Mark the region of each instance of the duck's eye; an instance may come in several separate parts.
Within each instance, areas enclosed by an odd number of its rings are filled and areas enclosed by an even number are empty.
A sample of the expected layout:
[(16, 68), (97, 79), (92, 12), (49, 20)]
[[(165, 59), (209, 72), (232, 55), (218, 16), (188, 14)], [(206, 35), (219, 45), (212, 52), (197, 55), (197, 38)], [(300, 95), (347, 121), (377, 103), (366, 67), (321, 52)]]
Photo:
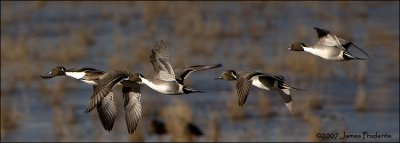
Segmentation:
[(61, 70), (65, 72), (65, 68), (61, 68)]

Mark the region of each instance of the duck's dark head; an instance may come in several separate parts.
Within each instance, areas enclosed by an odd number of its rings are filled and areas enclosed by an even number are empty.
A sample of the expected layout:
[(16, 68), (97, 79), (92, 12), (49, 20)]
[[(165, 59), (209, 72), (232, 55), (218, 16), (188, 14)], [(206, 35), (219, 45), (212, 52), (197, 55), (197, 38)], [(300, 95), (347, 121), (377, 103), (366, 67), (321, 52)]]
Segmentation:
[(214, 79), (230, 80), (228, 81), (232, 80), (236, 80), (237, 78), (237, 73), (233, 70), (228, 70), (224, 72), (223, 72), (220, 77)]
[(52, 78), (56, 76), (61, 76), (66, 75), (65, 72), (66, 72), (66, 68), (65, 68), (61, 66), (57, 66), (54, 68), (45, 75), (41, 75), (41, 78), (48, 79), (48, 78)]
[(304, 47), (305, 47), (307, 46), (303, 43), (301, 42), (294, 42), (291, 46), (290, 48), (289, 48), (285, 50), (292, 51), (304, 51)]
[(140, 79), (145, 77), (141, 74), (139, 73), (137, 73), (133, 75), (135, 75), (135, 76), (140, 78)]
[(134, 74), (130, 74), (129, 76), (129, 80), (135, 82), (142, 82), (141, 78), (145, 78), (144, 77), (142, 74), (136, 73)]

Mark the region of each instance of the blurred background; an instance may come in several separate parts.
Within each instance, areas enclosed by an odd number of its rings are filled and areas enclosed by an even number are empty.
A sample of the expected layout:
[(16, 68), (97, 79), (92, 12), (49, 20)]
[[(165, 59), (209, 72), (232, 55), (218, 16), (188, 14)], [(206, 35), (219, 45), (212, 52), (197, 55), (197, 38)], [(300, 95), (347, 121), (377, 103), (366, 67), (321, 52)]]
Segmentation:
[[(315, 2), (163, 2), (5, 2), (1, 1), (1, 141), (395, 141), (399, 142), (399, 2)], [(153, 70), (149, 58), (151, 48), (161, 40), (166, 41), (170, 54), (172, 66), (177, 68), (191, 65), (223, 63), (223, 67), (193, 74), (186, 82), (191, 88), (208, 92), (204, 94), (192, 94), (181, 96), (162, 95), (145, 86), (142, 90), (143, 116), (134, 135), (128, 134), (125, 122), (120, 87), (115, 90), (119, 115), (112, 131), (108, 132), (104, 130), (95, 111), (84, 115), (84, 110), (89, 101), (93, 87), (74, 79), (65, 77), (57, 77), (50, 80), (44, 80), (39, 77), (55, 66), (61, 65), (70, 68), (91, 67), (106, 71), (119, 69), (142, 73), (145, 77), (152, 76)], [(308, 91), (292, 91), (295, 108), (295, 114), (291, 116), (278, 93), (253, 88), (244, 107), (239, 107), (236, 102), (233, 82), (220, 81), (212, 79), (227, 69), (233, 69), (241, 71), (258, 71), (283, 75), (288, 84)], [(308, 45), (314, 44), (318, 40), (313, 26), (327, 29), (345, 39), (351, 40), (370, 54), (371, 58), (366, 61), (353, 61), (339, 62), (327, 61), (307, 53), (283, 51), (296, 41), (301, 41)], [(389, 134), (392, 138), (380, 139), (357, 139), (333, 140), (316, 138), (316, 133), (343, 133), (360, 134), (365, 131), (372, 133)], [(161, 135), (154, 132), (151, 124), (154, 119), (165, 122), (166, 133)], [(204, 135), (192, 135), (186, 129), (186, 123), (192, 123), (199, 127)]]

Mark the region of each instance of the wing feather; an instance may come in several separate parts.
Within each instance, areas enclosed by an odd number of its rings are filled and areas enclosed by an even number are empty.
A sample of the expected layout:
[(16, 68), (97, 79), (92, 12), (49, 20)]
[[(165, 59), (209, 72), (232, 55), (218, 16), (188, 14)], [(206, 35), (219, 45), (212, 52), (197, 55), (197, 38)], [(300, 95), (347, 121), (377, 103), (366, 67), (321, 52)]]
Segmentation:
[(152, 52), (150, 56), (150, 60), (153, 66), (153, 67), (155, 74), (155, 78), (158, 79), (166, 81), (174, 81), (175, 79), (175, 75), (172, 67), (169, 61), (169, 57), (168, 50), (164, 41), (162, 39), (152, 50)]
[(131, 135), (136, 129), (141, 117), (142, 113), (140, 98), (141, 98), (140, 87), (140, 85), (136, 84), (135, 86), (131, 87), (123, 87), (124, 104), (125, 110), (125, 115), (126, 123), (128, 130), (128, 131)]
[(187, 78), (191, 73), (195, 72), (200, 71), (222, 67), (222, 64), (216, 64), (212, 65), (196, 65), (188, 67), (183, 68), (179, 74), (177, 74), (178, 80), (182, 81), (183, 83), (183, 80)]
[[(286, 92), (282, 90), (278, 90), (279, 95), (281, 96), (285, 104), (291, 113), (293, 114), (293, 106), (292, 95), (291, 97), (290, 92)], [(288, 90), (287, 88), (286, 90)]]
[(251, 88), (251, 82), (247, 79), (243, 77), (239, 76), (236, 82), (237, 97), (238, 99), (239, 106), (240, 106), (244, 105), (246, 101)]
[(126, 72), (120, 71), (111, 71), (109, 72), (104, 74), (104, 77), (97, 82), (99, 82), (96, 89), (94, 91), (85, 112), (86, 113), (90, 112), (91, 110), (99, 104), (104, 97), (110, 93), (117, 83), (123, 80), (124, 79), (129, 77), (129, 76)]
[(109, 92), (107, 96), (103, 98), (103, 99), (97, 106), (98, 115), (99, 115), (101, 122), (105, 130), (110, 131), (112, 130), (116, 117), (117, 113), (117, 110), (114, 101), (113, 92)]

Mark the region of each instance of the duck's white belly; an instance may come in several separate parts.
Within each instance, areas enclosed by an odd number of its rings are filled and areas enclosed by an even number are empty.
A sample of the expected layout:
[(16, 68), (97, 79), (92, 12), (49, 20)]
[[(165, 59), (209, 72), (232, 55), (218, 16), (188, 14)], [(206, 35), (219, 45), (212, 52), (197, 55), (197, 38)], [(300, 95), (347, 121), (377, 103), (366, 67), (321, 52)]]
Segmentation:
[(142, 79), (142, 82), (154, 90), (156, 90), (158, 92), (165, 94), (178, 94), (173, 90), (171, 90), (171, 87), (167, 85), (169, 84), (154, 84), (154, 83), (144, 79)]
[(170, 87), (165, 85), (159, 85), (155, 86), (148, 86), (151, 88), (161, 93), (166, 94), (174, 94), (174, 92), (171, 92)]
[(315, 55), (327, 60), (343, 60), (343, 51), (338, 50), (336, 47), (327, 48), (323, 49), (313, 48), (308, 48), (304, 47), (304, 51), (308, 52)]

